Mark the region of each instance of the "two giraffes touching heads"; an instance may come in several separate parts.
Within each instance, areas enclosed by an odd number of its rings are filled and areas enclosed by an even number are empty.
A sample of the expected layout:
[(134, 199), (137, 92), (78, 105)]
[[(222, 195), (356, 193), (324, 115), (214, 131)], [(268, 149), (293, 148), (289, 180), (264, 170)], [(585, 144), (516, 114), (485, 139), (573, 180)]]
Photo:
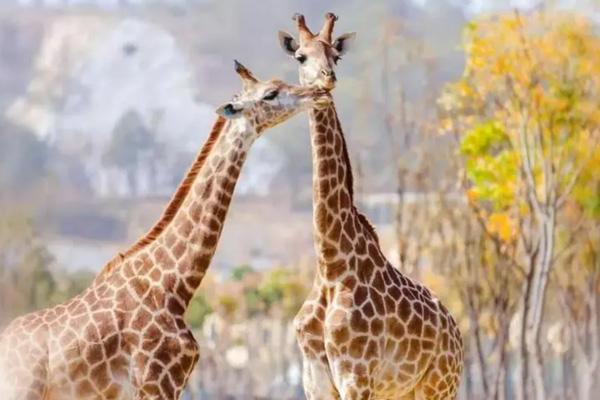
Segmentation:
[(306, 397), (312, 400), (344, 400), (455, 399), (463, 366), (463, 348), (460, 333), (450, 313), (427, 288), (400, 273), (384, 257), (374, 228), (354, 206), (352, 170), (342, 130), (330, 92), (336, 86), (335, 66), (352, 42), (355, 34), (345, 34), (332, 41), (332, 33), (337, 17), (329, 12), (319, 33), (312, 34), (302, 15), (294, 15), (298, 31), (297, 39), (285, 32), (279, 32), (280, 45), (298, 62), (301, 86), (293, 86), (278, 80), (259, 81), (241, 63), (234, 64), (243, 84), (242, 92), (217, 110), (219, 116), (200, 152), (156, 225), (129, 249), (113, 258), (84, 292), (66, 303), (20, 317), (12, 322), (0, 337), (0, 398), (5, 400), (120, 399), (179, 399), (201, 351), (184, 320), (184, 314), (213, 257), (239, 174), (251, 145), (267, 129), (281, 123), (300, 112), (308, 109), (313, 163), (314, 238), (317, 255), (316, 273), (312, 289), (294, 321), (303, 358), (303, 381)]

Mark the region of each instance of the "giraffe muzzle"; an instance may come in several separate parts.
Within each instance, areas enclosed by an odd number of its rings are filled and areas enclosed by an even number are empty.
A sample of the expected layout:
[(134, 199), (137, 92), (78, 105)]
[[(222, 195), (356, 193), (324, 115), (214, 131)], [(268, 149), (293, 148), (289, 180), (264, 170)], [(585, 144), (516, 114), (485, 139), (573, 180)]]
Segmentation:
[(323, 88), (327, 90), (331, 90), (334, 89), (337, 81), (335, 74), (336, 73), (333, 73), (326, 75), (322, 73), (318, 85)]

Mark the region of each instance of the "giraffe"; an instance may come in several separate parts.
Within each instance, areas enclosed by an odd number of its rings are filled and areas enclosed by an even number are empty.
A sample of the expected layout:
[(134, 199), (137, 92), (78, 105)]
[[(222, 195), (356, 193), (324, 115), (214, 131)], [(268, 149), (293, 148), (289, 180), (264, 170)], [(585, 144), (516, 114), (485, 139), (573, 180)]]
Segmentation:
[[(313, 221), (318, 267), (311, 292), (295, 318), (297, 337), (303, 356), (303, 381), (307, 399), (365, 399), (376, 400), (421, 399), (452, 399), (456, 397), (463, 366), (463, 347), (461, 335), (453, 318), (441, 302), (423, 285), (402, 274), (387, 261), (379, 245), (377, 233), (366, 217), (356, 209), (353, 198), (353, 178), (347, 146), (333, 101), (327, 107), (309, 110), (309, 119), (313, 164)], [(298, 31), (298, 41), (288, 33), (279, 31), (279, 41), (285, 52), (299, 62), (300, 83), (304, 85), (316, 85), (332, 90), (336, 83), (335, 66), (352, 45), (355, 33), (345, 34), (332, 41), (332, 32), (337, 16), (328, 12), (321, 31), (313, 35), (301, 14), (294, 15)]]
[(258, 81), (249, 70), (236, 61), (235, 68), (242, 80), (243, 89), (241, 93), (217, 109), (218, 117), (202, 149), (156, 225), (130, 248), (112, 259), (83, 293), (62, 305), (32, 313), (14, 320), (0, 337), (0, 396), (3, 400), (44, 399), (178, 399), (198, 358), (198, 345), (184, 321), (184, 312), (201, 281), (215, 251), (240, 170), (252, 143), (267, 129), (288, 119), (302, 110), (327, 104), (330, 98), (323, 89), (289, 85), (279, 80)]

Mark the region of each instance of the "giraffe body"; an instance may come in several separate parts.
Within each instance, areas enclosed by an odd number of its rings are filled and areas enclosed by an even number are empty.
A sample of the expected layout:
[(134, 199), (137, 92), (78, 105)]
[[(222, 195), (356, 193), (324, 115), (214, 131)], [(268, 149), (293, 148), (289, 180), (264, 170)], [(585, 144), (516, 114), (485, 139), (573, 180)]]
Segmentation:
[[(309, 114), (313, 163), (313, 203), (315, 242), (318, 260), (317, 271), (312, 291), (295, 319), (298, 340), (304, 359), (304, 385), (308, 400), (341, 399), (346, 400), (455, 399), (463, 366), (463, 347), (460, 333), (450, 313), (426, 287), (403, 275), (387, 261), (380, 248), (376, 232), (368, 220), (354, 206), (352, 173), (346, 142), (334, 105), (330, 104), (327, 108), (311, 110)], [(336, 80), (334, 66), (347, 50), (354, 35), (342, 35), (333, 42), (331, 35), (336, 16), (328, 14), (322, 30), (316, 35), (309, 31), (301, 15), (295, 15), (299, 31), (299, 43), (289, 34), (280, 31), (279, 39), (284, 50), (300, 62), (300, 80), (302, 84), (334, 88)]]
[(279, 81), (258, 82), (247, 69), (236, 62), (236, 70), (242, 78), (244, 91), (216, 111), (220, 114), (206, 143), (159, 221), (150, 232), (127, 251), (113, 258), (85, 292), (61, 305), (15, 319), (0, 336), (0, 398), (4, 400), (121, 399), (178, 399), (198, 358), (198, 345), (184, 321), (185, 310), (205, 274), (216, 248), (239, 173), (252, 143), (265, 130), (286, 120), (300, 111), (330, 100), (321, 89), (291, 86)]
[[(183, 313), (175, 314), (166, 307), (168, 303), (177, 301), (156, 284), (145, 285), (144, 278), (133, 278), (134, 267), (122, 268), (132, 272), (129, 283), (125, 282), (125, 273), (107, 277), (106, 281), (94, 284), (81, 294), (63, 305), (29, 314), (14, 321), (8, 328), (0, 349), (4, 359), (10, 362), (10, 370), (4, 371), (5, 385), (4, 399), (109, 399), (178, 398), (185, 384), (186, 378), (193, 368), (198, 358), (197, 344), (183, 320)], [(124, 282), (120, 287), (115, 284), (122, 278)], [(143, 301), (144, 307), (138, 305)]]

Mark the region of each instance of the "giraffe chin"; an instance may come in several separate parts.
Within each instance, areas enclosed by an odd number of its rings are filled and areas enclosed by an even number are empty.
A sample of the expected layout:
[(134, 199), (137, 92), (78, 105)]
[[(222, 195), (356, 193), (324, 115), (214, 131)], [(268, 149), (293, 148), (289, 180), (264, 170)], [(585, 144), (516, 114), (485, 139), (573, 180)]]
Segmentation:
[(328, 90), (325, 94), (315, 100), (312, 107), (319, 110), (324, 109), (331, 105), (333, 102), (333, 100)]
[(306, 86), (314, 86), (324, 90), (328, 92), (335, 89), (337, 83), (337, 79), (333, 77), (325, 78), (319, 76), (312, 79), (306, 80), (308, 79), (300, 79), (301, 85)]

